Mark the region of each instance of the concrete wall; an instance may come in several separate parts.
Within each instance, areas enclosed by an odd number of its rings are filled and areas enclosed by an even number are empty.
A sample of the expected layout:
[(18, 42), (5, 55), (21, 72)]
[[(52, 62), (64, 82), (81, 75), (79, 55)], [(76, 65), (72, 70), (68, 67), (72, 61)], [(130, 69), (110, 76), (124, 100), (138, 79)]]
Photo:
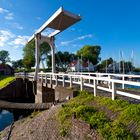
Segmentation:
[(66, 100), (66, 98), (74, 98), (78, 94), (77, 90), (70, 89), (60, 86), (54, 88), (56, 89), (50, 88), (54, 86), (48, 86), (50, 87), (45, 86), (40, 82), (38, 82), (37, 85), (37, 94), (35, 96), (35, 102), (38, 103), (44, 103), (42, 102), (52, 103), (56, 101), (60, 101), (61, 102)]
[(25, 80), (21, 78), (17, 78), (16, 81), (13, 82), (5, 87), (1, 89), (0, 90), (0, 99), (3, 100), (12, 101), (27, 102), (34, 102), (35, 97), (33, 93), (33, 83), (27, 80)]
[(16, 81), (13, 82), (7, 86), (1, 89), (0, 90), (0, 99), (3, 100), (12, 101), (23, 102), (27, 102), (44, 103), (52, 103), (56, 101), (65, 101), (67, 97), (68, 98), (72, 98), (76, 96), (77, 96), (77, 91), (70, 89), (68, 89), (64, 87), (59, 86), (54, 88), (56, 89), (50, 88), (44, 85), (40, 82), (34, 82), (30, 81), (27, 79), (17, 78)]
[(55, 89), (49, 88), (45, 86), (40, 82), (38, 82), (37, 85), (37, 94), (35, 96), (35, 101), (36, 103), (40, 103), (44, 102), (45, 103), (54, 102), (55, 99), (54, 90)]
[(77, 90), (70, 89), (63, 87), (56, 87), (55, 90), (55, 101), (65, 101), (67, 97), (68, 98), (69, 96), (69, 98), (73, 98), (77, 96), (78, 93)]

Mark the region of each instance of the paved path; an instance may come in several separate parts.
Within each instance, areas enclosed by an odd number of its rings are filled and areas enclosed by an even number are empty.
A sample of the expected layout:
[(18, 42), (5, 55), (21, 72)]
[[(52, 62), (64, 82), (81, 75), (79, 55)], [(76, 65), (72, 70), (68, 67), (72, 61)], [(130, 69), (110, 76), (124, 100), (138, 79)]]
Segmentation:
[(51, 105), (52, 104), (46, 103), (19, 103), (11, 102), (0, 100), (0, 108), (3, 109), (23, 109), (32, 110), (37, 109), (41, 110), (42, 108), (42, 110), (47, 109), (49, 109)]

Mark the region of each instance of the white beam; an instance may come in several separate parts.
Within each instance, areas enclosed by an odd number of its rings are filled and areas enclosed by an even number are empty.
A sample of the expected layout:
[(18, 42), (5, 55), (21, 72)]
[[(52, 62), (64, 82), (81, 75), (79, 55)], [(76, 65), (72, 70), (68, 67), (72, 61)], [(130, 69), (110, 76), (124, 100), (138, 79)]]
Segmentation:
[[(81, 20), (81, 17), (72, 13), (69, 12), (65, 10), (61, 7), (45, 22), (35, 33), (36, 34), (41, 33), (43, 31), (48, 27), (54, 29), (55, 29), (55, 31), (49, 35), (48, 35), (49, 37), (54, 36), (61, 32), (67, 28), (80, 20)], [(29, 38), (28, 42), (29, 42), (36, 36), (34, 35), (33, 35)], [(61, 29), (59, 29), (60, 20), (63, 23), (61, 27)], [(69, 18), (70, 22), (66, 21), (68, 20)], [(67, 20), (65, 21), (64, 21), (66, 17)], [(58, 28), (57, 26), (58, 24)]]

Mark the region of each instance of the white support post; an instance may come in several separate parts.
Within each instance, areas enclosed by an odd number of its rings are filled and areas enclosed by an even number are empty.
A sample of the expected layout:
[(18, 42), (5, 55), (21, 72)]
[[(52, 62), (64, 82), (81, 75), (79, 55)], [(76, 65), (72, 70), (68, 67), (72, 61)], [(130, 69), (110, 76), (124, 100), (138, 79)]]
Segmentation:
[(55, 85), (58, 86), (58, 76), (56, 74), (56, 81)]
[(112, 82), (112, 100), (115, 100), (116, 89), (115, 84), (116, 83)]
[(72, 76), (70, 76), (70, 88), (72, 88)]
[(97, 92), (97, 82), (95, 78), (94, 80), (94, 96), (96, 96)]
[(80, 80), (80, 88), (81, 92), (83, 89), (83, 85), (84, 85), (83, 81), (83, 77), (81, 77)]
[(50, 73), (50, 87), (52, 84), (52, 75)]
[(63, 87), (65, 87), (65, 76), (63, 74), (63, 82), (62, 80), (63, 84), (62, 82)]
[[(89, 83), (90, 85), (90, 81), (91, 81), (89, 78)], [(89, 75), (90, 77), (90, 74)]]
[(36, 59), (35, 63), (36, 61), (35, 66), (35, 71), (34, 80), (37, 81), (38, 79), (39, 67), (40, 59), (39, 61), (40, 57), (40, 51), (39, 47), (40, 43), (39, 44), (39, 39), (41, 39), (41, 35), (40, 34), (36, 34), (35, 37), (35, 61)]
[(45, 75), (45, 84), (47, 84), (47, 75)]
[[(98, 78), (99, 76), (97, 73), (96, 77)], [(97, 86), (99, 82), (98, 81), (97, 79)]]
[(122, 89), (124, 89), (124, 82), (125, 78), (123, 74), (122, 79)]
[[(111, 88), (111, 83), (112, 82), (108, 81), (108, 86), (110, 90)], [(111, 77), (112, 76), (108, 75), (108, 78), (111, 79)]]
[(43, 74), (41, 74), (41, 83), (43, 83)]
[(50, 41), (51, 43), (50, 44), (51, 48), (52, 62), (52, 73), (55, 73), (55, 46), (54, 42), (55, 40), (53, 36), (51, 39), (50, 37)]

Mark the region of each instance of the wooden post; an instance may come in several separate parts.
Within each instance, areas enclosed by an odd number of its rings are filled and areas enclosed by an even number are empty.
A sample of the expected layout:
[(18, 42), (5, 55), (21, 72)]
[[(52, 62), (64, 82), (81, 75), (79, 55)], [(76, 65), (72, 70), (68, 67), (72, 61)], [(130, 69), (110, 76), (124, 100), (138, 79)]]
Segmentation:
[(58, 76), (56, 74), (56, 86), (58, 86)]
[(72, 88), (72, 76), (70, 76), (70, 88)]
[(97, 82), (95, 78), (94, 80), (94, 96), (96, 96), (97, 88)]
[(83, 77), (81, 77), (80, 80), (81, 84), (80, 85), (80, 89), (82, 92), (83, 88)]
[(43, 83), (43, 74), (41, 74), (41, 83)]
[(52, 75), (50, 75), (50, 86), (52, 86)]
[[(111, 83), (112, 82), (108, 81), (108, 86), (110, 90), (111, 88)], [(111, 79), (111, 77), (112, 76), (108, 75), (108, 78)]]
[(124, 82), (125, 78), (123, 74), (122, 79), (122, 89), (124, 89)]
[(45, 75), (45, 84), (47, 88), (47, 75)]
[[(90, 81), (91, 81), (89, 78), (89, 83), (90, 85)], [(90, 74), (89, 75), (90, 77)]]
[(63, 87), (65, 87), (65, 76), (63, 74), (63, 79), (62, 84), (63, 82)]
[(112, 100), (115, 100), (116, 88), (115, 84), (116, 83), (112, 82)]
[(40, 46), (39, 48), (40, 42), (40, 38), (41, 34), (36, 34), (35, 37), (35, 71), (34, 80), (37, 81), (38, 81), (39, 65), (39, 61), (40, 53)]
[[(96, 76), (97, 77), (99, 77), (98, 73)], [(98, 81), (97, 79), (97, 86), (99, 82)]]
[(45, 75), (45, 84), (47, 84), (47, 75)]

